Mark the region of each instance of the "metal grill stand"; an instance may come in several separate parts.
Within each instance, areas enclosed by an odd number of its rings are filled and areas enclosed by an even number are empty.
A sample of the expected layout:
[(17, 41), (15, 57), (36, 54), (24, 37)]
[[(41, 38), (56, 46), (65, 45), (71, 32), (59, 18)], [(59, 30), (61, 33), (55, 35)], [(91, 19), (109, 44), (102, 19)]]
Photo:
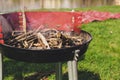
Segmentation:
[[(79, 50), (75, 50), (74, 54), (75, 52), (74, 57), (74, 59), (70, 61), (67, 62), (68, 70), (68, 72), (69, 80), (78, 80), (78, 74), (77, 67), (77, 63), (78, 53), (81, 51)], [(60, 62), (56, 64), (56, 80), (62, 80), (62, 63)]]
[[(69, 80), (78, 80), (77, 66), (77, 62), (76, 58), (77, 60), (79, 50), (77, 50), (76, 49), (75, 54), (74, 60), (70, 61), (67, 62), (68, 66), (68, 72)], [(63, 63), (60, 62), (56, 63), (56, 80), (62, 80), (62, 64)], [(3, 60), (1, 52), (0, 55), (0, 80), (3, 80), (3, 68), (2, 70), (3, 67), (2, 66)]]
[(68, 61), (67, 63), (68, 67), (68, 72), (69, 80), (78, 80), (78, 76), (77, 67), (77, 58), (79, 57), (78, 52), (79, 54), (80, 50), (75, 50), (74, 55), (74, 59), (72, 61)]
[(60, 62), (58, 63), (56, 63), (56, 80), (62, 80), (62, 63)]

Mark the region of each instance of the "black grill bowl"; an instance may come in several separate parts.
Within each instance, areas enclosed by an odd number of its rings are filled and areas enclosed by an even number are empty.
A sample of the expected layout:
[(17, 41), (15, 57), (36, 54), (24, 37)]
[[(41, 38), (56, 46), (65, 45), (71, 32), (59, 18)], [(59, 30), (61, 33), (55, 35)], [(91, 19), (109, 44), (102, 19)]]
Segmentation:
[(88, 47), (90, 42), (91, 42), (92, 38), (92, 37), (89, 33), (85, 31), (81, 31), (81, 33), (86, 34), (84, 35), (88, 37), (88, 40), (84, 43), (81, 45), (68, 48), (55, 49), (43, 50), (33, 50), (27, 49), (17, 48), (4, 44), (0, 44), (0, 50), (3, 55), (9, 58), (14, 59), (20, 61), (28, 62), (39, 63), (44, 63), (57, 62), (61, 62), (71, 60), (73, 60), (74, 56), (75, 49), (76, 50), (80, 49), (78, 50), (80, 50), (79, 55), (79, 56), (83, 55), (86, 51)]

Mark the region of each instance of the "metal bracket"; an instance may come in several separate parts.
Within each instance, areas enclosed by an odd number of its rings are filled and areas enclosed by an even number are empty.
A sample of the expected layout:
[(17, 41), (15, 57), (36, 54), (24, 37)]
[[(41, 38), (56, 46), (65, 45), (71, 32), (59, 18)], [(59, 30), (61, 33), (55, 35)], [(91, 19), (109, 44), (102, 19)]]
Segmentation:
[(73, 58), (76, 62), (78, 59), (80, 50), (78, 49), (74, 51), (74, 58)]

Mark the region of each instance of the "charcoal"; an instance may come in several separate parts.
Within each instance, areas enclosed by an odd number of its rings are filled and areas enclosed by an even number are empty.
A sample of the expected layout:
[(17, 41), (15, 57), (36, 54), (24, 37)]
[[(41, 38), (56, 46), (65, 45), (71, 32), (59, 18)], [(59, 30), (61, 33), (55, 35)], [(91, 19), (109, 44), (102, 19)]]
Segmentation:
[(59, 31), (55, 29), (45, 29), (41, 30), (38, 28), (37, 30), (29, 31), (25, 32), (27, 33), (14, 31), (13, 30), (13, 35), (11, 35), (10, 40), (9, 38), (6, 42), (5, 40), (5, 44), (7, 44), (14, 47), (21, 48), (36, 50), (47, 49), (54, 49), (65, 48), (79, 45), (84, 44), (82, 43), (86, 42), (87, 38), (88, 37), (83, 34), (77, 34), (73, 32), (69, 32)]

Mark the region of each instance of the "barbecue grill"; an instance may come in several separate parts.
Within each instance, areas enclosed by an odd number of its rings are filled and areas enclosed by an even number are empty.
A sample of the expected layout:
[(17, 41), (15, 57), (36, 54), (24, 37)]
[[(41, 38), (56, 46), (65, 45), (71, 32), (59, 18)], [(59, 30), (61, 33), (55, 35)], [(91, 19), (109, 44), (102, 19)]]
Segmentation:
[(91, 39), (91, 35), (88, 33), (84, 31), (81, 31), (81, 33), (86, 34), (84, 35), (89, 37), (88, 42), (87, 40), (84, 44), (72, 47), (67, 48), (55, 49), (50, 50), (52, 49), (46, 50), (37, 50), (23, 49), (14, 47), (4, 44), (0, 44), (1, 49), (0, 47), (0, 49), (4, 55), (10, 58), (21, 61), (34, 62), (34, 63), (36, 62), (40, 63), (39, 62), (45, 63), (46, 62), (59, 62), (64, 61), (73, 60), (74, 56), (75, 50), (80, 50), (79, 55), (80, 55), (84, 54), (87, 49), (89, 43)]
[[(92, 40), (92, 36), (87, 32), (77, 28), (77, 26), (81, 25), (80, 20), (81, 20), (80, 15), (80, 13), (76, 12), (26, 12), (25, 15), (26, 23), (25, 23), (27, 27), (26, 26), (26, 30), (31, 30), (37, 28), (37, 26), (43, 25), (44, 26), (40, 28), (42, 29), (44, 27), (54, 28), (58, 30), (68, 31), (69, 32), (74, 31), (74, 33), (79, 33), (81, 37), (82, 35), (84, 39), (85, 38), (86, 38), (85, 42), (83, 44), (66, 48), (54, 49), (36, 50), (32, 50), (28, 49), (18, 48), (5, 44), (0, 44), (0, 50), (3, 55), (12, 59), (18, 60), (21, 61), (37, 63), (45, 63), (56, 62), (60, 62), (71, 61), (67, 63), (70, 65), (71, 64), (76, 64), (76, 59), (85, 53), (88, 47), (91, 40)], [(13, 13), (3, 14), (4, 18), (11, 24), (12, 30), (24, 30), (23, 27), (20, 27), (24, 24), (23, 20), (23, 17), (20, 19), (21, 17), (19, 16), (23, 15), (23, 14), (19, 12), (17, 12)], [(3, 37), (4, 40), (9, 38), (9, 33), (4, 32), (4, 30), (1, 31), (3, 31), (3, 35), (6, 35), (7, 37)], [(74, 80), (78, 80), (72, 75), (71, 74), (72, 72), (70, 72), (69, 77), (69, 79), (71, 75), (72, 76), (76, 79), (71, 79)], [(73, 69), (72, 67), (74, 74), (74, 66)], [(20, 21), (21, 19), (22, 23), (20, 23)], [(71, 62), (72, 60), (73, 62), (73, 63)], [(57, 26), (59, 25), (60, 27)], [(34, 15), (36, 16), (33, 16)]]

